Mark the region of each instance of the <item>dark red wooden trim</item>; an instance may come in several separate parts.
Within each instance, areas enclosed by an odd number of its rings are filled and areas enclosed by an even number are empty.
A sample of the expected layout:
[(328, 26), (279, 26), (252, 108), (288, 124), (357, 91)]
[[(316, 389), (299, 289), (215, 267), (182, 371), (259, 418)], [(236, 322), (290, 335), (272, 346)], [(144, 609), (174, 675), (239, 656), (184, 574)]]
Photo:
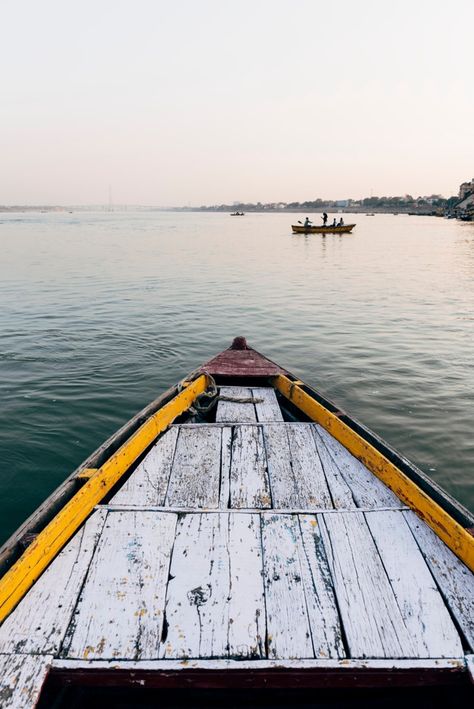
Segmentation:
[(287, 375), (288, 373), (278, 365), (247, 345), (245, 338), (241, 337), (236, 337), (229, 348), (220, 353), (202, 366), (199, 371), (204, 371), (216, 377), (268, 377), (283, 374)]
[(88, 669), (52, 668), (48, 681), (52, 687), (72, 686), (82, 687), (133, 687), (173, 689), (184, 688), (207, 689), (275, 689), (358, 688), (415, 687), (469, 685), (468, 673), (462, 668), (444, 669), (346, 669), (341, 668), (329, 669), (281, 669), (275, 668), (263, 670), (212, 670), (194, 669), (174, 671), (107, 669)]

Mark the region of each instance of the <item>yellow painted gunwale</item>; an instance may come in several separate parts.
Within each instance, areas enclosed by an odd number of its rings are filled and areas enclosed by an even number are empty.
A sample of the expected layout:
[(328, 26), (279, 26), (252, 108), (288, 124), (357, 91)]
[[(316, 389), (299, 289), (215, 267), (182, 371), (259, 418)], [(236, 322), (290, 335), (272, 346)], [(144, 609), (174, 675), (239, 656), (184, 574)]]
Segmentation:
[(84, 485), (65, 505), (41, 532), (16, 562), (0, 580), (0, 623), (11, 612), (32, 585), (71, 538), (92, 511), (95, 505), (99, 503), (143, 452), (176, 418), (190, 407), (196, 398), (206, 390), (208, 385), (208, 377), (203, 374), (189, 384), (169, 402), (149, 418), (102, 466), (92, 473)]
[(470, 570), (474, 572), (474, 537), (455, 520), (414, 482), (375, 448), (354, 431), (337, 416), (332, 413), (308, 394), (295, 382), (283, 375), (278, 375), (272, 380), (275, 388), (305, 414), (324, 428), (383, 482), (408, 506), (416, 512), (466, 565)]

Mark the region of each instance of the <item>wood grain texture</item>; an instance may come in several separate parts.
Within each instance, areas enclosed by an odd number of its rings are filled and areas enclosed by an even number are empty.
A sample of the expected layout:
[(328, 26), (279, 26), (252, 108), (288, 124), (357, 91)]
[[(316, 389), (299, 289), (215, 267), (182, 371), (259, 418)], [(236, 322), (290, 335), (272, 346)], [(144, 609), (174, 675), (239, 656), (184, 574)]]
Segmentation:
[(401, 504), (397, 496), (329, 433), (322, 426), (316, 425), (317, 431), (334, 462), (351, 491), (357, 507), (397, 507)]
[(374, 512), (364, 515), (374, 539), (403, 618), (405, 624), (415, 648), (416, 655), (420, 658), (432, 658), (463, 657), (463, 650), (461, 641), (447, 609), (402, 512)]
[(219, 504), (222, 429), (202, 425), (198, 429), (186, 428), (179, 431), (166, 499), (166, 504), (172, 506), (191, 506), (196, 508), (207, 507), (217, 508)]
[(232, 454), (232, 446), (233, 432), (231, 427), (226, 426), (222, 428), (221, 451), (221, 472), (220, 479), (219, 502), (219, 509), (228, 509), (230, 505), (230, 477)]
[(179, 429), (172, 426), (158, 441), (117, 493), (111, 499), (111, 503), (116, 505), (127, 504), (160, 505), (164, 504)]
[(312, 424), (286, 425), (290, 448), (293, 474), (298, 495), (298, 508), (333, 508), (333, 503), (321, 461), (312, 431)]
[(243, 657), (261, 657), (265, 624), (258, 516), (240, 515), (235, 519), (233, 515), (223, 514), (216, 515), (196, 514), (184, 516), (179, 522), (171, 565), (166, 604), (166, 631), (160, 651), (160, 656), (166, 658), (204, 658), (236, 656)]
[(379, 670), (396, 671), (414, 670), (414, 674), (426, 670), (447, 670), (451, 672), (465, 672), (468, 658), (472, 663), (471, 655), (464, 659), (455, 658), (447, 659), (372, 659), (305, 659), (287, 660), (283, 659), (265, 660), (242, 660), (228, 659), (206, 660), (188, 660), (118, 661), (107, 661), (103, 660), (93, 661), (58, 659), (53, 660), (53, 668), (69, 670), (83, 669), (128, 670), (132, 672), (148, 671), (175, 672), (190, 670), (222, 670), (230, 672), (234, 670), (245, 670), (257, 673), (261, 670), (275, 669), (300, 670), (338, 670), (338, 674), (344, 672), (350, 674), (356, 670)]
[(321, 436), (317, 427), (313, 425), (312, 430), (317, 450), (330, 493), (333, 505), (335, 509), (355, 509), (357, 506), (350, 488), (341, 473), (337, 465), (330, 454)]
[(252, 396), (256, 399), (264, 400), (255, 403), (257, 421), (262, 422), (270, 422), (283, 421), (282, 413), (276, 396), (275, 391), (272, 387), (252, 387)]
[(403, 513), (408, 524), (424, 556), (432, 574), (446, 602), (462, 631), (471, 650), (474, 651), (474, 575), (455, 555), (430, 528), (411, 511)]
[(272, 507), (293, 508), (299, 506), (299, 497), (295, 479), (293, 472), (289, 440), (286, 426), (266, 424), (263, 428), (264, 448), (266, 458), (272, 498)]
[(298, 550), (298, 545), (300, 534), (297, 516), (268, 515), (262, 518), (262, 543), (264, 563), (264, 574), (267, 621), (267, 658), (313, 658), (314, 654), (309, 618), (303, 583), (303, 575)]
[(63, 655), (73, 658), (121, 658), (148, 659), (158, 657), (158, 648), (163, 626), (163, 614), (171, 551), (174, 541), (177, 516), (171, 513), (125, 512), (109, 513), (83, 589), (81, 593), (73, 621), (68, 631)]
[(265, 657), (265, 645), (266, 625), (261, 542), (260, 519), (258, 515), (232, 515), (228, 517), (229, 538), (228, 542), (230, 566), (229, 573), (230, 584), (229, 593), (229, 625), (228, 638), (229, 654), (232, 657), (261, 659)]
[(0, 655), (0, 708), (5, 709), (32, 709), (36, 706), (39, 699), (42, 687), (52, 662), (52, 655), (36, 655), (12, 654), (10, 655)]
[(300, 561), (308, 615), (311, 630), (314, 654), (315, 658), (344, 658), (346, 653), (343, 644), (341, 626), (330, 570), (318, 521), (315, 515), (303, 515), (299, 516), (300, 534), (298, 541), (298, 552)]
[(345, 513), (341, 512), (337, 514), (319, 515), (318, 519), (322, 534), (350, 654), (352, 658), (392, 658), (417, 657), (417, 651), (404, 624), (403, 618), (373, 539), (363, 514)]
[(232, 508), (267, 508), (271, 507), (270, 489), (267, 470), (266, 457), (262, 430), (260, 427), (243, 425), (234, 427), (232, 446), (232, 460), (230, 478), (230, 504)]
[[(216, 416), (216, 422), (240, 423), (257, 422), (257, 417), (254, 403), (241, 403), (237, 401), (219, 401), (217, 405)], [(250, 388), (233, 386), (232, 387), (222, 386), (220, 389), (220, 395), (237, 399), (246, 399), (254, 397)]]
[(6, 620), (0, 628), (0, 653), (31, 653), (54, 654), (58, 652), (75, 608), (77, 599), (99, 538), (107, 513), (102, 510), (94, 512), (85, 524), (75, 535)]

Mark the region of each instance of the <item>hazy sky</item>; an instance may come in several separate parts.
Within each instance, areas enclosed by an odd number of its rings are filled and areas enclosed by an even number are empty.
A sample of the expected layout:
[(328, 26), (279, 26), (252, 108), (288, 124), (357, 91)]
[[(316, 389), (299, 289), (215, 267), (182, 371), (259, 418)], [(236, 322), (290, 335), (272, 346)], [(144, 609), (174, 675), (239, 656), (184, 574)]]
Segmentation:
[(243, 201), (303, 200), (317, 197), (340, 198), (388, 194), (454, 194), (462, 181), (474, 177), (473, 0), (167, 0), (0, 0), (0, 204), (56, 204), (107, 203), (110, 184), (114, 203), (173, 205)]

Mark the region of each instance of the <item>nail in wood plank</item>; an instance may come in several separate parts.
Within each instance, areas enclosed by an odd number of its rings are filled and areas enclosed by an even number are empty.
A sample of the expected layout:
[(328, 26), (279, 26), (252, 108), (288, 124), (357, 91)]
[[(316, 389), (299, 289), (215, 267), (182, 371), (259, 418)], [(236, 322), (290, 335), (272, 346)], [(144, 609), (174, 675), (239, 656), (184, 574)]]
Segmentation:
[(445, 599), (451, 611), (463, 633), (472, 651), (474, 650), (474, 575), (426, 524), (412, 511), (403, 512), (408, 524)]
[(461, 641), (447, 609), (402, 512), (379, 512), (375, 511), (365, 514), (366, 520), (374, 538), (379, 553), (388, 576), (404, 621), (416, 650), (417, 657), (430, 658), (463, 657), (463, 650)]
[(120, 658), (149, 659), (158, 657), (158, 646), (162, 631), (166, 588), (168, 577), (170, 556), (175, 534), (177, 515), (169, 513), (119, 511), (109, 513), (70, 627), (68, 631), (63, 655), (74, 658), (106, 659)]
[[(218, 401), (216, 413), (216, 422), (242, 423), (253, 422), (257, 421), (255, 406), (253, 403), (243, 403), (236, 401)], [(221, 396), (231, 397), (237, 399), (244, 399), (253, 398), (252, 390), (250, 388), (233, 386), (221, 386), (219, 392)]]
[(60, 647), (73, 613), (82, 584), (88, 569), (107, 514), (104, 509), (93, 513), (64, 548), (4, 622), (0, 629), (0, 653), (57, 653)]
[(205, 507), (217, 508), (219, 503), (219, 494), (221, 459), (221, 445), (222, 429), (203, 425), (196, 429), (186, 428), (179, 431), (166, 499), (166, 504), (170, 506), (192, 506), (196, 508)]
[(352, 658), (390, 658), (417, 657), (416, 649), (404, 624), (402, 616), (373, 539), (363, 514), (341, 512), (337, 514), (317, 515), (321, 530), (350, 654)]
[(52, 662), (52, 655), (36, 655), (13, 654), (9, 655), (0, 655), (0, 706), (4, 709), (32, 709), (37, 705), (43, 685)]
[(160, 438), (129, 478), (111, 500), (112, 504), (118, 505), (123, 504), (163, 505), (167, 489), (179, 429), (176, 427), (169, 430)]

